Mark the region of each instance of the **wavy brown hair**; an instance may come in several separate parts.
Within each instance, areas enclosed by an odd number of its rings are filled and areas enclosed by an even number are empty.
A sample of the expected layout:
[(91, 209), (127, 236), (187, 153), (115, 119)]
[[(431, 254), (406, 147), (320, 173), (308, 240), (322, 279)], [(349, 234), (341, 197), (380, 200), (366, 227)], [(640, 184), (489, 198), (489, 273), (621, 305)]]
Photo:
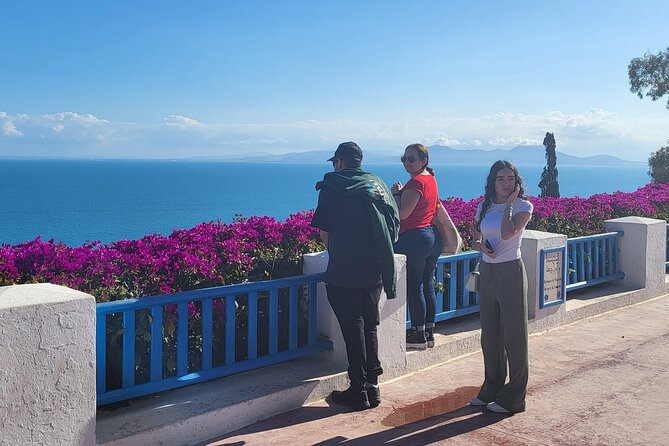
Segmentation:
[(504, 168), (508, 168), (513, 171), (519, 190), (518, 198), (526, 199), (526, 197), (522, 179), (516, 166), (508, 160), (498, 160), (492, 165), (486, 180), (484, 200), (482, 206), (479, 218), (476, 222), (476, 230), (480, 232), (480, 223), (485, 216), (487, 211), (496, 197), (495, 184), (497, 173)]

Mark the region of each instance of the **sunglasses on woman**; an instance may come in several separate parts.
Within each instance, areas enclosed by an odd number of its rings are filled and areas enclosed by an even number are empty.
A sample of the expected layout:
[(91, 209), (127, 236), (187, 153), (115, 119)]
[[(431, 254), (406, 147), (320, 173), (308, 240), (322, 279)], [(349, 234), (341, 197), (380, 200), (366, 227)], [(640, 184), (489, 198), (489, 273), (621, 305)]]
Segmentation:
[(412, 156), (402, 156), (401, 158), (401, 162), (404, 163), (408, 161), (409, 163), (413, 163), (416, 161), (416, 157)]

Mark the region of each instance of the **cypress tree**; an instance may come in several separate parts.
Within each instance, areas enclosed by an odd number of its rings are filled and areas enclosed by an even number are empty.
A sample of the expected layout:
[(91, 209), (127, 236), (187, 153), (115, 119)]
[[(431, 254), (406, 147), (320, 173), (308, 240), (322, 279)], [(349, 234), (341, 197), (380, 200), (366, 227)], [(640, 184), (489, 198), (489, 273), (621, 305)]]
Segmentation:
[(558, 171), (556, 165), (557, 160), (556, 153), (556, 145), (553, 133), (547, 132), (543, 141), (546, 151), (546, 156), (547, 163), (543, 170), (539, 184), (541, 190), (540, 197), (548, 196), (557, 198), (560, 197), (558, 179)]
[(669, 183), (669, 145), (665, 147), (661, 147), (658, 151), (652, 153), (648, 160), (649, 168), (648, 174), (649, 174), (653, 182), (664, 183)]

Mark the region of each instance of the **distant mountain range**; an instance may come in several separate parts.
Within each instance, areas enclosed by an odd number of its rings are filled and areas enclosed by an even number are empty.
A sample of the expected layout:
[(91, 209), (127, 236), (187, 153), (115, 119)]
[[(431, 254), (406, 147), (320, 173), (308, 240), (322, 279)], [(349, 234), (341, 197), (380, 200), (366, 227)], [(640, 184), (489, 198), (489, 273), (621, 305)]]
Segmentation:
[[(506, 159), (518, 165), (527, 166), (546, 165), (544, 146), (517, 146), (510, 150), (496, 149), (491, 150), (471, 149), (456, 149), (446, 146), (435, 145), (428, 147), (430, 155), (430, 164), (439, 164), (488, 165), (499, 159)], [(219, 160), (239, 162), (282, 163), (314, 163), (323, 162), (332, 156), (333, 151), (310, 151), (306, 152), (294, 152), (277, 155), (264, 154), (224, 157)], [(557, 166), (624, 166), (645, 165), (641, 162), (624, 160), (613, 156), (604, 155), (580, 157), (567, 154), (557, 151)], [(389, 155), (371, 151), (365, 151), (363, 163), (397, 163), (401, 154)]]

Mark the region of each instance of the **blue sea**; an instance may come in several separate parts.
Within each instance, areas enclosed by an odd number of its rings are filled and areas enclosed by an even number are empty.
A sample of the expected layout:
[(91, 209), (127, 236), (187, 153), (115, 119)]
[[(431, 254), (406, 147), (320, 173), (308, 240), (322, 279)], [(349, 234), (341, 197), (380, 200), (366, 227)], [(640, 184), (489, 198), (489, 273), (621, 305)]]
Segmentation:
[[(190, 228), (202, 222), (220, 220), (228, 223), (238, 214), (243, 216), (268, 215), (282, 220), (292, 213), (314, 208), (318, 197), (313, 185), (332, 169), (329, 163), (310, 164), (197, 162), (181, 161), (0, 160), (0, 189), (2, 200), (0, 215), (0, 243), (16, 244), (40, 236), (46, 240), (54, 238), (73, 247), (94, 239), (105, 243), (116, 240), (138, 238), (151, 233), (170, 234), (173, 229)], [(635, 190), (649, 181), (646, 166), (616, 167), (562, 167), (558, 166), (561, 195), (586, 197), (596, 193)], [(434, 165), (442, 199), (451, 195), (468, 200), (481, 195), (489, 166), (465, 165)], [(401, 164), (366, 164), (364, 168), (377, 174), (389, 184), (399, 180), (406, 183), (407, 175)], [(537, 195), (542, 166), (520, 166), (528, 194)]]

